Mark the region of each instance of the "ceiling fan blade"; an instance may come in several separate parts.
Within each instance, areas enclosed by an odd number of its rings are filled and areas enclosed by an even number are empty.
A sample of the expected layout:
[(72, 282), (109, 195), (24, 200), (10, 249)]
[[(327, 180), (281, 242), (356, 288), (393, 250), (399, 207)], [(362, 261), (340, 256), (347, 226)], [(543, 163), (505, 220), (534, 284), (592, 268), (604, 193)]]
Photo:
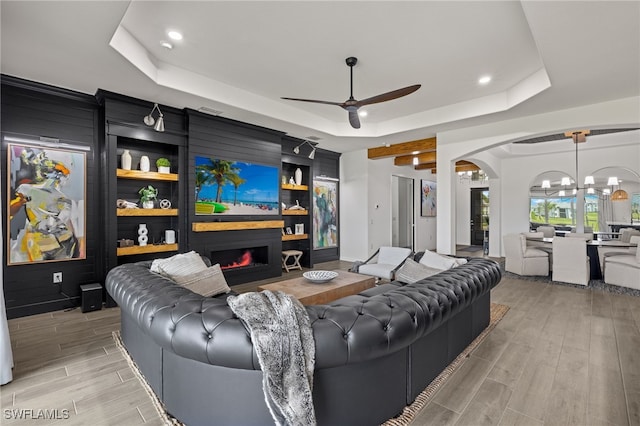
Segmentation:
[(372, 104), (388, 101), (402, 97), (411, 94), (417, 90), (422, 86), (419, 84), (414, 85), (392, 91), (365, 99), (363, 100), (357, 101), (356, 105), (359, 107)]
[(352, 127), (356, 129), (360, 129), (360, 122), (357, 110), (351, 110), (353, 111), (348, 111), (348, 115), (349, 121)]
[(318, 100), (304, 99), (297, 98), (281, 97), (281, 99), (297, 101), (313, 103), (327, 104), (328, 105), (343, 106), (343, 103), (339, 102), (334, 102)]

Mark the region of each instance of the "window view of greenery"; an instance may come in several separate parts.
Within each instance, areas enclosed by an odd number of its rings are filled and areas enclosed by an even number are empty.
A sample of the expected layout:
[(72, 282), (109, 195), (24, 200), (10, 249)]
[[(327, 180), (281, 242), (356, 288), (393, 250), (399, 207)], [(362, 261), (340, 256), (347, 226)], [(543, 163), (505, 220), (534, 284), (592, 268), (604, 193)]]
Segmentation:
[(481, 210), (482, 228), (485, 232), (489, 230), (489, 191), (482, 191), (482, 203)]
[[(576, 197), (560, 197), (538, 198), (532, 197), (530, 200), (530, 221), (533, 229), (538, 226), (547, 224), (558, 227), (570, 227), (576, 225)], [(584, 227), (590, 227), (595, 231), (599, 231), (598, 220), (598, 198), (594, 195), (587, 195), (585, 198), (585, 210)]]
[(633, 194), (631, 200), (631, 215), (632, 221), (640, 221), (640, 194)]

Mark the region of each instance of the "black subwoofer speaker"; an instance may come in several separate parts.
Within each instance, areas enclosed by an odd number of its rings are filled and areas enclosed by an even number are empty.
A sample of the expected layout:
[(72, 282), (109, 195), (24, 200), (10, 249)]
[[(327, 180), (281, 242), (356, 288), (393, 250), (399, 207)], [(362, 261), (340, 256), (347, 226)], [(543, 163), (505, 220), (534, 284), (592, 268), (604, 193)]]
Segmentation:
[(97, 310), (101, 310), (102, 306), (102, 285), (95, 283), (93, 284), (86, 284), (80, 286), (81, 290), (81, 310), (83, 313)]

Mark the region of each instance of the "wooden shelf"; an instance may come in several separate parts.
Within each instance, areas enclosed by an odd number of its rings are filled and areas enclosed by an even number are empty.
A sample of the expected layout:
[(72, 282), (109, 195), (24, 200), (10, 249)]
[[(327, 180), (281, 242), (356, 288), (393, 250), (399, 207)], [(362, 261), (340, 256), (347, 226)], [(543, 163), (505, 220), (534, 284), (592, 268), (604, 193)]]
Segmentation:
[(145, 216), (178, 216), (178, 209), (151, 209), (131, 208), (126, 209), (117, 209), (117, 216), (122, 217), (127, 217), (138, 216), (136, 217)]
[(291, 235), (283, 235), (282, 237), (282, 241), (304, 240), (307, 239), (308, 239), (308, 234), (295, 234)]
[(228, 231), (241, 230), (266, 229), (280, 229), (284, 227), (284, 221), (280, 220), (273, 220), (269, 221), (256, 221), (234, 222), (196, 222), (192, 223), (192, 231), (195, 232)]
[(172, 173), (145, 172), (137, 170), (126, 170), (118, 168), (116, 174), (118, 178), (144, 180), (169, 181), (178, 181), (178, 174)]
[(294, 210), (288, 209), (282, 211), (282, 215), (293, 216), (304, 216), (308, 215), (308, 210)]
[(281, 184), (281, 188), (287, 190), (294, 190), (307, 191), (309, 186), (305, 185), (285, 184), (284, 184)]
[(138, 245), (126, 247), (121, 247), (117, 248), (117, 256), (122, 256), (143, 254), (176, 251), (178, 250), (178, 244), (158, 244), (156, 245), (152, 245), (140, 246)]

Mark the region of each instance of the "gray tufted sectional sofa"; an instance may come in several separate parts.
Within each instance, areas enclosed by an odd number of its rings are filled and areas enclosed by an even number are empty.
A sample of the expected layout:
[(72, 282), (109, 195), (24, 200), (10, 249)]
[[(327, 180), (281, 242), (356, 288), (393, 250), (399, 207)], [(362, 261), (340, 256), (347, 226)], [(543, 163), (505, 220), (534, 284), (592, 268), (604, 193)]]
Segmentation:
[[(480, 258), (471, 258), (467, 264), (442, 272), (413, 284), (387, 283), (328, 304), (307, 307), (316, 343), (316, 358), (313, 395), (317, 421), (321, 425), (376, 425), (399, 414), (489, 323), (490, 291), (502, 278), (497, 262)], [(169, 413), (189, 425), (268, 425), (274, 423), (264, 401), (260, 367), (248, 332), (226, 303), (226, 295), (210, 298), (200, 296), (149, 270), (149, 261), (118, 266), (109, 272), (105, 287), (121, 308), (121, 335), (126, 347)]]

